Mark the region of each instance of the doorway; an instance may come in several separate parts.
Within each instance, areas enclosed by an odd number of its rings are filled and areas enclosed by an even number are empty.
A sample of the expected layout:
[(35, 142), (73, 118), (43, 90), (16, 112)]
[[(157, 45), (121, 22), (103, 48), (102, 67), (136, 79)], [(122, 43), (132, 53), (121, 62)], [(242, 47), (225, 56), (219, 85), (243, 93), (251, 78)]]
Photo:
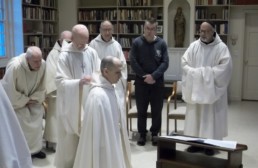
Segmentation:
[(245, 27), (245, 32), (244, 61), (243, 66), (244, 64), (243, 71), (244, 69), (243, 76), (243, 86), (242, 95), (243, 95), (242, 99), (245, 100), (258, 100), (258, 46), (257, 48), (258, 40), (258, 12), (254, 13), (246, 13), (246, 19), (245, 17), (246, 22)]

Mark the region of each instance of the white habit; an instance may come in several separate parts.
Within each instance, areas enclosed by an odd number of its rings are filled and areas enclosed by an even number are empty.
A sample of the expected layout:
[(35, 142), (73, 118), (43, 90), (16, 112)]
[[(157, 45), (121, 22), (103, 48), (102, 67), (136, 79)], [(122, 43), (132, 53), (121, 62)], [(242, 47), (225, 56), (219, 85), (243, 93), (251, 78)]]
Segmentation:
[[(60, 54), (57, 69), (56, 83), (57, 85), (57, 101), (58, 123), (58, 138), (56, 154), (55, 161), (55, 165), (59, 168), (71, 168), (73, 165), (77, 147), (79, 139), (80, 124), (82, 117), (83, 111), (81, 107), (82, 104), (79, 102), (84, 102), (84, 96), (82, 99), (82, 92), (87, 92), (90, 86), (84, 85), (83, 89), (79, 87), (79, 82), (81, 78), (85, 75), (92, 75), (92, 72), (99, 71), (100, 67), (100, 61), (97, 54), (95, 50), (88, 46), (87, 46), (82, 50), (77, 50), (70, 42), (70, 44), (63, 46), (62, 50)], [(84, 94), (86, 97), (87, 93)]]
[(32, 168), (32, 162), (30, 152), (21, 128), (9, 99), (4, 90), (1, 83), (0, 84), (0, 138), (0, 167), (3, 168)]
[(58, 64), (59, 55), (61, 51), (61, 47), (59, 43), (57, 42), (56, 42), (53, 48), (49, 54), (48, 54), (46, 62), (46, 72), (45, 76), (46, 80), (46, 94), (47, 94), (46, 98), (46, 102), (48, 106), (46, 116), (46, 121), (44, 133), (44, 139), (47, 141), (55, 143), (57, 142), (57, 121), (56, 102), (56, 89), (57, 91), (55, 80), (56, 76), (57, 62)]
[(122, 76), (119, 81), (116, 85), (117, 85), (116, 89), (118, 94), (121, 99), (120, 99), (124, 105), (123, 107), (125, 108), (125, 98), (127, 82), (127, 65), (122, 49), (120, 44), (112, 37), (111, 41), (106, 42), (102, 40), (100, 33), (96, 38), (91, 41), (89, 45), (94, 48), (97, 52), (99, 57), (101, 60), (105, 57), (108, 56), (112, 56), (116, 57), (121, 61), (123, 66), (122, 71)]
[(103, 76), (99, 76), (93, 84), (88, 96), (89, 96), (84, 107), (84, 111), (85, 113), (82, 130), (77, 152), (75, 161), (74, 168), (131, 168), (130, 157), (130, 147), (129, 140), (126, 127), (126, 121), (125, 114), (122, 110), (121, 104), (119, 102), (119, 98), (115, 91), (114, 86), (109, 83)]
[[(20, 124), (24, 134), (30, 150), (30, 153), (33, 154), (38, 153), (42, 148), (42, 124), (43, 120), (44, 108), (42, 104), (45, 99), (45, 84), (44, 80), (45, 68), (45, 62), (43, 59), (40, 69), (37, 71), (31, 71), (29, 67), (25, 57), (25, 53), (13, 58), (7, 65), (5, 74), (2, 80), (3, 86), (8, 96), (15, 111)], [(36, 100), (38, 103), (26, 105), (30, 99), (32, 100)]]
[(217, 34), (215, 40), (209, 44), (205, 44), (199, 40), (196, 41), (191, 44), (185, 53), (182, 58), (182, 66), (183, 70), (182, 81), (182, 90), (183, 98), (187, 104), (184, 133), (188, 135), (206, 138), (221, 139), (227, 135), (227, 110), (228, 106), (227, 89), (231, 77), (232, 65), (231, 57), (227, 47), (221, 40)]

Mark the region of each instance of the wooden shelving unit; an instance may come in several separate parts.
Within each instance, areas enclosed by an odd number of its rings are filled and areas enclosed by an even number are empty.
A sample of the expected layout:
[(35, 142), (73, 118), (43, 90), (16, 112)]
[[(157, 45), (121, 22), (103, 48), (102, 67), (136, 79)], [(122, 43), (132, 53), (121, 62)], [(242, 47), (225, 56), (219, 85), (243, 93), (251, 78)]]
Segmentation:
[(159, 31), (158, 35), (162, 37), (163, 35), (162, 29), (163, 23), (163, 1), (157, 0), (107, 0), (104, 2), (101, 0), (95, 0), (94, 2), (89, 0), (79, 0), (78, 6), (78, 23), (85, 24), (88, 28), (90, 32), (90, 39), (95, 38), (99, 34), (99, 30), (100, 22), (106, 19), (110, 20), (114, 26), (114, 36), (118, 41), (121, 45), (124, 51), (127, 52), (130, 50), (132, 42), (135, 38), (143, 33), (143, 26), (144, 20), (150, 17), (154, 17), (158, 20), (159, 26), (160, 31)]
[(23, 0), (22, 4), (23, 14), (23, 21), (24, 43), (24, 50), (26, 50), (28, 46), (36, 45), (36, 46), (40, 47), (43, 53), (44, 59), (52, 48), (54, 44), (58, 37), (58, 1), (56, 0)]

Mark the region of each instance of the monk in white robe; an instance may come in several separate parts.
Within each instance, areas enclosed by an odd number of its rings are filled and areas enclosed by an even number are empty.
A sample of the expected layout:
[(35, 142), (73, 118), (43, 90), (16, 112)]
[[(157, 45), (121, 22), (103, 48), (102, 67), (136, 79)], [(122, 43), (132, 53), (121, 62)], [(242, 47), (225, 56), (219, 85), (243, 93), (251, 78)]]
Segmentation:
[(3, 168), (32, 168), (32, 162), (30, 152), (23, 133), (18, 120), (9, 99), (4, 90), (1, 83), (0, 84), (0, 138), (0, 167)]
[(101, 75), (96, 75), (88, 96), (89, 96), (84, 107), (85, 116), (84, 117), (82, 131), (77, 151), (74, 168), (131, 168), (130, 157), (130, 148), (126, 126), (125, 114), (122, 110), (121, 104), (119, 100), (121, 98), (115, 93), (114, 83), (117, 83), (121, 75), (122, 65), (120, 60), (112, 56), (106, 56), (101, 63)]
[(72, 33), (69, 31), (63, 31), (60, 35), (59, 39), (55, 44), (53, 48), (48, 55), (46, 61), (46, 72), (45, 76), (46, 80), (46, 97), (47, 109), (44, 134), (43, 136), (46, 141), (47, 141), (46, 146), (48, 148), (53, 148), (55, 151), (55, 145), (57, 142), (57, 122), (56, 101), (56, 90), (57, 90), (55, 81), (56, 75), (57, 64), (61, 50), (63, 40), (67, 41), (71, 41)]
[(119, 95), (122, 104), (125, 111), (125, 97), (127, 82), (127, 65), (121, 46), (112, 36), (113, 30), (113, 26), (111, 22), (107, 20), (106, 20), (102, 22), (101, 21), (100, 29), (100, 33), (96, 38), (91, 41), (89, 45), (94, 48), (97, 52), (99, 57), (101, 60), (108, 55), (116, 57), (121, 61), (123, 66), (122, 69), (122, 76), (117, 84), (116, 90)]
[(42, 151), (41, 153), (42, 145), (42, 126), (44, 110), (43, 104), (42, 104), (45, 99), (45, 84), (44, 80), (45, 68), (45, 62), (42, 58), (42, 54), (40, 49), (36, 46), (32, 46), (27, 49), (27, 52), (20, 55), (11, 59), (6, 68), (6, 72), (2, 80), (2, 84), (8, 96), (15, 111), (20, 124), (24, 134), (32, 156), (40, 158), (45, 158), (46, 156)]
[[(208, 22), (201, 23), (200, 32), (200, 39), (192, 43), (182, 57), (182, 66), (183, 70), (182, 81), (182, 93), (184, 101), (187, 103), (184, 134), (199, 137), (215, 139), (221, 140), (223, 137), (227, 136), (227, 111), (228, 105), (227, 92), (227, 88), (230, 81), (232, 68), (232, 63), (230, 53), (227, 46), (222, 41), (216, 33), (212, 23)], [(213, 155), (214, 153), (206, 151), (206, 155)], [(190, 148), (189, 152), (195, 152), (197, 151)]]
[[(81, 106), (83, 105), (85, 97), (87, 96), (87, 90), (89, 90), (89, 86), (87, 85), (90, 82), (92, 73), (99, 70), (100, 61), (97, 54), (95, 50), (87, 45), (88, 40), (89, 36), (88, 29), (83, 25), (79, 24), (74, 26), (72, 30), (72, 43), (67, 45), (63, 46), (60, 54), (58, 63), (57, 68), (56, 85), (57, 83), (57, 101), (58, 123), (58, 137), (56, 155), (55, 160), (55, 164), (57, 168), (69, 168), (73, 167), (77, 147), (79, 139), (80, 130), (81, 126), (80, 126), (83, 113)], [(85, 93), (83, 98), (82, 95), (83, 91)]]

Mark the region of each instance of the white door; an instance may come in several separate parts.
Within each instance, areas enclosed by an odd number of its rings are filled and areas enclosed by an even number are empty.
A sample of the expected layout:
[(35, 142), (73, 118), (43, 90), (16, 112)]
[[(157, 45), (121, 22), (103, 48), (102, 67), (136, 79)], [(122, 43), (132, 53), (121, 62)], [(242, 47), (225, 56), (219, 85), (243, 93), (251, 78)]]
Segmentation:
[(245, 36), (245, 40), (244, 61), (244, 68), (243, 87), (243, 99), (248, 100), (258, 100), (258, 46), (257, 48), (258, 40), (258, 13), (250, 13), (246, 15)]

